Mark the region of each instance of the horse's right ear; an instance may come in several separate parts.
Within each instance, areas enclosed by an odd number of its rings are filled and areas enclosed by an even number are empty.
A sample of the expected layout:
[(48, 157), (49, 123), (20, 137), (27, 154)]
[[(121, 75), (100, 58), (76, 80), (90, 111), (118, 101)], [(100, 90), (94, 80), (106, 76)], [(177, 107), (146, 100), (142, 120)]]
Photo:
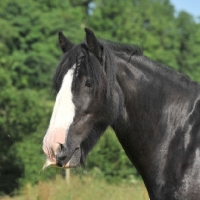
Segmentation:
[(90, 50), (91, 51), (95, 54), (97, 58), (101, 58), (102, 52), (102, 48), (96, 37), (92, 31), (88, 28), (85, 28), (86, 36), (86, 41)]
[(61, 30), (60, 32), (59, 30), (58, 35), (59, 43), (61, 48), (64, 53), (70, 50), (74, 45), (74, 44), (69, 41), (64, 35)]

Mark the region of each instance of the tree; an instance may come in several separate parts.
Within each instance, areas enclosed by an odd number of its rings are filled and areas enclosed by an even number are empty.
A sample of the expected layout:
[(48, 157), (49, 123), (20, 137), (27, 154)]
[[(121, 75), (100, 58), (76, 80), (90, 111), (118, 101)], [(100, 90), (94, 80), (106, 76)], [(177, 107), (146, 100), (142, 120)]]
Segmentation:
[(123, 149), (117, 140), (117, 139), (114, 133), (111, 128), (108, 128), (97, 144), (89, 155), (87, 159), (87, 167), (92, 175), (98, 178), (104, 178), (108, 181), (110, 182), (114, 182), (118, 183), (122, 181), (127, 183), (132, 183), (136, 181), (136, 179), (139, 179), (139, 176), (136, 170), (132, 165), (132, 164), (126, 155)]
[(176, 55), (178, 54), (178, 45), (177, 36), (174, 13), (174, 9), (168, 0), (152, 0), (148, 1), (144, 0), (139, 1), (137, 0), (133, 1), (129, 0), (123, 1), (109, 1), (99, 0), (95, 2), (96, 6), (90, 18), (89, 22), (89, 26), (96, 31), (99, 36), (112, 40), (123, 43), (140, 45), (143, 49), (146, 55), (150, 57), (159, 62), (164, 63), (176, 69), (178, 68), (177, 65)]
[(1, 27), (0, 34), (0, 83), (1, 87), (0, 94), (0, 148), (1, 146), (0, 157), (1, 162), (0, 171), (1, 178), (0, 187), (0, 192), (11, 193), (15, 188), (28, 182), (36, 183), (38, 180), (47, 178), (51, 175), (53, 177), (53, 173), (45, 173), (38, 175), (45, 159), (37, 159), (42, 157), (42, 139), (47, 128), (51, 110), (53, 105), (52, 99), (48, 94), (51, 87), (51, 78), (62, 52), (56, 43), (58, 30), (63, 30), (70, 39), (74, 42), (82, 40), (81, 24), (84, 18), (85, 14), (82, 7), (76, 6), (72, 7), (70, 1), (38, 0), (32, 0), (28, 1), (22, 0), (16, 1), (6, 0), (1, 2), (0, 13), (0, 23)]
[[(61, 54), (56, 44), (58, 31), (61, 30), (66, 31), (68, 37), (75, 42), (82, 39), (80, 30), (83, 17), (80, 7), (76, 7), (73, 9), (67, 9), (70, 5), (69, 1), (29, 1), (17, 1), (7, 0), (2, 3), (0, 10), (0, 23), (2, 31), (0, 33), (1, 38), (0, 41), (0, 47), (2, 50), (6, 45), (1, 61), (2, 67), (6, 68), (10, 72), (13, 83), (17, 88), (21, 89), (29, 87), (39, 89), (48, 87), (51, 80), (51, 76), (53, 73), (56, 65)], [(65, 10), (69, 10), (66, 14)]]
[(180, 12), (177, 18), (176, 22), (178, 34), (178, 39), (179, 47), (178, 45), (179, 53), (177, 56), (178, 68), (179, 71), (188, 75), (193, 79), (196, 80), (200, 81), (199, 75), (200, 71), (200, 60), (199, 56), (200, 54), (200, 50), (199, 45), (200, 47), (200, 24), (196, 24), (196, 23), (191, 15), (185, 12)]
[[(38, 125), (44, 125), (43, 120), (45, 120), (47, 115), (49, 112), (47, 106), (42, 105), (41, 96), (36, 92), (32, 90), (26, 89), (22, 90), (18, 90), (12, 86), (12, 79), (5, 69), (0, 68), (0, 83), (1, 87), (0, 94), (0, 145), (1, 149), (0, 154), (1, 161), (0, 170), (1, 179), (0, 186), (0, 191), (2, 192), (10, 193), (14, 188), (18, 186), (18, 179), (22, 176), (25, 165), (20, 157), (15, 153), (18, 151), (13, 151), (13, 146), (20, 142), (24, 138), (38, 130)], [(22, 151), (22, 158), (27, 154)], [(32, 147), (31, 142), (28, 146)]]

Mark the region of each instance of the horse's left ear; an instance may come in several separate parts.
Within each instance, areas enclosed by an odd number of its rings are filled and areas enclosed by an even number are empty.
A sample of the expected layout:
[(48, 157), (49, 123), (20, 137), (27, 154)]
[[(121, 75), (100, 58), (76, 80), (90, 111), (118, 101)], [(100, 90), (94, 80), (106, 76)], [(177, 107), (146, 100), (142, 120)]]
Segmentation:
[(101, 58), (102, 53), (102, 49), (101, 46), (93, 32), (88, 28), (85, 28), (86, 36), (86, 41), (90, 50), (94, 53), (97, 58)]

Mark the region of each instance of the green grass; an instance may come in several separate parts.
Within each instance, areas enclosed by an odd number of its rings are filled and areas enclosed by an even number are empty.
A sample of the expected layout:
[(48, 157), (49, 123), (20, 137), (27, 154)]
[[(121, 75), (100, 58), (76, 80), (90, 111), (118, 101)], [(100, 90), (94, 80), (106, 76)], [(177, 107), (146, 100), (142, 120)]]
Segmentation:
[(55, 181), (44, 182), (40, 182), (35, 186), (30, 185), (32, 184), (27, 184), (23, 190), (21, 191), (19, 196), (12, 197), (6, 196), (1, 198), (1, 200), (58, 200), (62, 199), (73, 200), (128, 200), (147, 200), (148, 196), (145, 188), (143, 183), (141, 182), (131, 185), (118, 185), (110, 184), (102, 180), (97, 179), (86, 176), (80, 177), (73, 175), (70, 179), (70, 183), (67, 184), (65, 180), (58, 176)]

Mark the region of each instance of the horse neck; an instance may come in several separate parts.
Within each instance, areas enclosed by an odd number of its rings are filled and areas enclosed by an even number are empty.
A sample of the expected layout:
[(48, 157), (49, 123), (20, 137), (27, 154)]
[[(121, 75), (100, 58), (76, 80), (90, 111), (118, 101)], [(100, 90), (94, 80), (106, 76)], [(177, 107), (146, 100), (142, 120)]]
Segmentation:
[[(124, 59), (117, 58), (117, 82), (123, 94), (121, 98), (124, 100), (124, 106), (116, 121), (111, 125), (116, 134), (127, 155), (143, 178), (149, 193), (153, 193), (154, 188), (160, 188), (159, 184), (163, 179), (162, 175), (165, 161), (165, 156), (167, 153), (169, 142), (174, 135), (173, 131), (171, 129), (176, 130), (180, 124), (184, 124), (185, 117), (188, 113), (188, 110), (191, 110), (188, 98), (189, 96), (191, 98), (193, 94), (190, 89), (188, 81), (187, 79), (184, 83), (178, 83), (177, 78), (181, 79), (180, 75), (173, 71), (142, 56), (133, 56), (129, 63), (127, 63), (128, 58)], [(180, 114), (178, 119), (173, 116), (175, 112)], [(173, 124), (172, 126), (168, 126), (168, 124)], [(178, 123), (177, 120), (181, 120)]]

